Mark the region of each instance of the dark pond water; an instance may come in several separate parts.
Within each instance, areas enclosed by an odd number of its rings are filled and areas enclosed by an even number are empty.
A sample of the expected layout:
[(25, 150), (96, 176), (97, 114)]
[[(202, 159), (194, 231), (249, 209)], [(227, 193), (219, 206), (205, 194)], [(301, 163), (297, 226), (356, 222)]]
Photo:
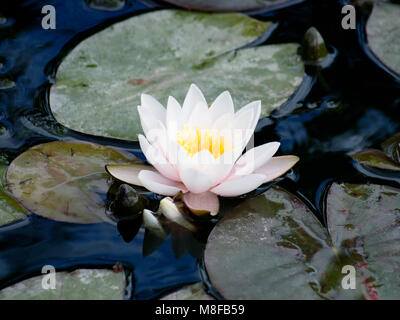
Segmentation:
[[(266, 13), (256, 12), (250, 14), (257, 18), (277, 21), (280, 25), (264, 43), (301, 42), (303, 34), (311, 26), (315, 26), (321, 33), (335, 58), (330, 66), (322, 70), (309, 67), (304, 83), (291, 100), (279, 111), (258, 124), (255, 140), (257, 145), (268, 141), (280, 140), (282, 153), (298, 155), (302, 160), (289, 175), (278, 183), (304, 198), (317, 216), (323, 221), (323, 204), (325, 187), (333, 180), (358, 182), (367, 181), (397, 185), (400, 179), (365, 173), (347, 157), (347, 153), (366, 147), (373, 147), (400, 130), (400, 79), (385, 71), (364, 44), (364, 25), (368, 15), (368, 9), (358, 11), (357, 18), (358, 30), (342, 30), (341, 25), (341, 7), (345, 2), (316, 0), (303, 2), (293, 7)], [(0, 78), (15, 81), (15, 87), (0, 90), (0, 150), (10, 161), (33, 145), (55, 140), (76, 139), (120, 147), (142, 157), (138, 144), (89, 136), (63, 128), (54, 121), (49, 110), (47, 95), (58, 64), (66, 53), (84, 38), (119, 20), (164, 6), (161, 2), (127, 0), (125, 6), (115, 11), (104, 11), (90, 8), (84, 0), (26, 0), (1, 0), (0, 11), (8, 20), (0, 25)], [(43, 265), (52, 264), (59, 270), (68, 270), (80, 267), (111, 267), (119, 260), (128, 271), (129, 287), (126, 297), (133, 299), (152, 299), (183, 285), (199, 281), (203, 275), (201, 261), (203, 242), (184, 235), (174, 239), (170, 237), (153, 253), (143, 258), (142, 251), (145, 231), (142, 227), (132, 240), (135, 223), (116, 227), (105, 223), (89, 225), (68, 224), (45, 219), (32, 214), (29, 219), (0, 228), (0, 289), (30, 276), (39, 274)], [(41, 26), (41, 8), (48, 3), (57, 9), (57, 30), (43, 30)], [(178, 243), (185, 243), (187, 247), (179, 247)]]

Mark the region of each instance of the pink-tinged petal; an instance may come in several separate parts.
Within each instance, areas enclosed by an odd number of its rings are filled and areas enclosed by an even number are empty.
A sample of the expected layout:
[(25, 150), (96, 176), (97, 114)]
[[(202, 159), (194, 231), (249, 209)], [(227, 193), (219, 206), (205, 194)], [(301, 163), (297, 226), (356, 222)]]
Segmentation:
[(187, 192), (187, 190), (183, 184), (178, 182), (173, 181), (169, 179), (154, 171), (143, 170), (139, 172), (138, 178), (143, 186), (147, 189), (155, 193), (167, 196), (174, 196), (181, 191), (183, 192)]
[(213, 193), (209, 192), (205, 192), (200, 194), (196, 194), (189, 192), (184, 194), (183, 198), (184, 204), (188, 207), (190, 211), (196, 215), (200, 215), (210, 214), (214, 217), (219, 211), (219, 200), (217, 196)]
[(224, 91), (224, 92), (220, 94), (212, 104), (209, 110), (211, 119), (215, 121), (217, 119), (221, 117), (222, 115), (226, 114), (234, 116), (234, 106), (232, 98), (229, 92), (230, 91)]
[(191, 84), (191, 85), (185, 98), (182, 108), (183, 114), (185, 119), (187, 120), (195, 107), (198, 103), (202, 103), (207, 104), (206, 100), (203, 94), (199, 88), (194, 84)]
[(114, 178), (120, 181), (130, 184), (138, 186), (143, 186), (141, 182), (138, 177), (140, 171), (145, 170), (156, 172), (154, 168), (148, 165), (142, 164), (126, 164), (124, 165), (117, 164), (113, 165), (106, 165), (106, 171)]
[(174, 138), (176, 137), (176, 132), (182, 129), (183, 124), (182, 117), (182, 110), (180, 105), (174, 97), (170, 96), (168, 99), (166, 118), (166, 123), (169, 137)]
[(162, 122), (158, 120), (154, 127), (152, 129), (148, 130), (146, 134), (146, 138), (150, 144), (161, 151), (166, 158), (167, 154), (167, 146), (168, 140), (166, 128)]
[(148, 141), (143, 135), (138, 135), (139, 142), (141, 149), (145, 156), (148, 162), (154, 166), (161, 174), (169, 179), (176, 181), (180, 181), (179, 177), (178, 172), (175, 167), (171, 164), (169, 162), (164, 156), (161, 150), (152, 146)]
[(226, 152), (215, 160), (215, 164), (213, 166), (206, 169), (209, 173), (209, 174), (213, 176), (214, 180), (213, 185), (214, 187), (226, 179), (230, 174), (233, 168), (235, 162), (237, 158), (235, 151), (231, 150), (233, 151)]
[(200, 171), (196, 169), (192, 168), (186, 168), (180, 171), (180, 176), (181, 180), (188, 190), (193, 193), (202, 193), (209, 190), (213, 183), (213, 178), (203, 171)]
[(272, 156), (276, 153), (279, 148), (280, 144), (279, 142), (270, 142), (254, 148), (248, 151), (242, 156), (239, 158), (234, 167), (231, 175), (229, 179), (234, 178), (238, 176), (247, 175), (253, 172), (259, 168), (272, 158)]
[(255, 173), (262, 174), (266, 176), (266, 180), (263, 182), (268, 182), (273, 180), (284, 174), (294, 166), (300, 159), (296, 156), (289, 155), (285, 156), (281, 156), (272, 158), (262, 166), (255, 171)]
[(210, 190), (212, 192), (218, 195), (225, 197), (232, 197), (241, 195), (252, 191), (257, 188), (265, 182), (266, 176), (262, 174), (252, 174), (240, 177), (232, 180), (226, 181), (217, 186)]

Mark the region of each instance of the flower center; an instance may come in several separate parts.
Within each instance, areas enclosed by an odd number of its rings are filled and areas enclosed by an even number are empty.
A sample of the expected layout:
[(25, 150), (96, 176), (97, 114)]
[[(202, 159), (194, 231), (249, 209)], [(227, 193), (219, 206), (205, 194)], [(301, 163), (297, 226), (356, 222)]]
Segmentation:
[(228, 151), (226, 139), (217, 130), (205, 129), (200, 130), (197, 126), (191, 127), (185, 125), (182, 131), (177, 132), (177, 143), (183, 147), (187, 152), (190, 157), (193, 157), (195, 154), (204, 150), (208, 150), (213, 156), (216, 159), (221, 156), (224, 152)]

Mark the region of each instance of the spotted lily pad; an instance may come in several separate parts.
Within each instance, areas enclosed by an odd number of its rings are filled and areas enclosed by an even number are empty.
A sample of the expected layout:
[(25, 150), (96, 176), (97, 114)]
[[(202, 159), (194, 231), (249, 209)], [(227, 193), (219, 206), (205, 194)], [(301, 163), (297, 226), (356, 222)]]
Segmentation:
[(162, 10), (140, 15), (113, 25), (83, 41), (67, 55), (57, 71), (56, 80), (50, 91), (50, 107), (55, 118), (66, 127), (89, 134), (137, 141), (137, 134), (142, 132), (137, 107), (140, 103), (140, 94), (147, 93), (152, 95), (165, 105), (168, 97), (172, 95), (182, 103), (185, 95), (191, 83), (197, 84), (201, 88), (210, 104), (223, 90), (230, 90), (237, 109), (254, 100), (262, 100), (262, 116), (266, 116), (285, 102), (291, 96), (301, 83), (304, 73), (304, 66), (297, 54), (297, 43), (271, 45), (235, 50), (252, 42), (267, 31), (272, 23), (259, 21), (238, 13), (213, 14), (168, 10)]
[(8, 186), (14, 196), (28, 209), (37, 214), (54, 220), (77, 223), (94, 223), (108, 220), (105, 214), (105, 205), (104, 200), (110, 184), (109, 175), (105, 172), (104, 167), (107, 163), (139, 163), (132, 155), (122, 153), (114, 149), (91, 143), (77, 142), (50, 142), (33, 147), (20, 155), (11, 163), (7, 172), (7, 180)]
[(205, 291), (203, 283), (199, 282), (201, 283), (197, 283), (187, 286), (167, 295), (160, 299), (161, 300), (214, 300), (214, 298), (207, 294)]
[(366, 28), (369, 46), (377, 57), (388, 67), (400, 75), (400, 18), (399, 20), (400, 13), (400, 5), (391, 3), (376, 3), (370, 16)]
[(122, 300), (124, 296), (125, 284), (125, 277), (124, 272), (114, 272), (110, 270), (90, 269), (79, 269), (72, 272), (58, 272), (55, 274), (56, 278), (56, 289), (44, 289), (42, 285), (43, 280), (46, 283), (44, 278), (47, 274), (31, 278), (6, 288), (0, 291), (0, 300)]
[[(324, 228), (302, 201), (292, 194), (278, 187), (274, 187), (258, 197), (246, 201), (229, 213), (219, 222), (210, 235), (205, 252), (205, 263), (211, 282), (220, 294), (227, 299), (396, 299), (400, 299), (400, 279), (398, 275), (400, 271), (400, 253), (398, 249), (400, 226), (399, 216), (400, 200), (400, 190), (389, 186), (342, 184), (334, 183), (330, 188), (326, 199), (328, 230)], [(354, 290), (346, 285), (353, 286), (348, 269), (354, 268)]]
[(18, 201), (13, 198), (7, 188), (5, 180), (5, 173), (8, 167), (5, 163), (0, 160), (0, 226), (19, 220), (25, 217), (28, 211), (19, 204)]
[(223, 12), (238, 11), (253, 10), (271, 7), (273, 8), (279, 5), (288, 5), (298, 3), (303, 0), (217, 0), (219, 1), (211, 0), (165, 0), (165, 1), (184, 8), (205, 11), (212, 11), (216, 12), (223, 11)]

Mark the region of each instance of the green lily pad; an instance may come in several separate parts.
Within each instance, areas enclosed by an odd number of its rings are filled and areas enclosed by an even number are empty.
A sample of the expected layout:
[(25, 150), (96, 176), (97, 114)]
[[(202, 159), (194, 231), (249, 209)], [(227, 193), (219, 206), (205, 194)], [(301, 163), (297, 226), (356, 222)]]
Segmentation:
[(364, 165), (380, 169), (391, 170), (396, 171), (400, 171), (400, 164), (392, 160), (388, 155), (381, 151), (376, 149), (366, 149), (359, 151), (350, 155), (354, 160)]
[(95, 223), (109, 220), (105, 214), (104, 196), (107, 192), (111, 183), (110, 179), (104, 168), (107, 163), (140, 163), (132, 155), (123, 153), (114, 149), (91, 143), (79, 142), (60, 142), (47, 143), (35, 146), (20, 155), (11, 163), (7, 172), (7, 180), (8, 186), (14, 196), (28, 209), (37, 214), (54, 220), (77, 223)]
[(400, 5), (391, 3), (376, 3), (369, 18), (366, 29), (369, 46), (375, 55), (388, 67), (400, 75), (400, 18), (399, 20), (400, 13)]
[(223, 12), (240, 11), (255, 10), (285, 4), (298, 3), (298, 0), (219, 0), (217, 1), (213, 0), (165, 0), (165, 1), (178, 6), (189, 9), (196, 10), (204, 11)]
[(175, 292), (169, 294), (160, 299), (161, 300), (215, 300), (215, 299), (206, 293), (202, 282), (201, 282), (186, 286)]
[[(320, 223), (300, 199), (279, 187), (273, 187), (260, 196), (247, 200), (225, 216), (217, 225), (210, 235), (205, 252), (205, 263), (211, 282), (221, 295), (227, 299), (399, 299), (400, 273), (400, 253), (398, 249), (398, 235), (400, 231), (399, 211), (400, 205), (400, 190), (388, 186), (343, 184), (334, 183), (330, 188), (326, 199), (328, 228), (329, 232)], [(341, 273), (344, 266), (354, 267), (355, 275), (355, 289), (344, 289), (343, 282), (348, 284), (348, 272)]]
[(125, 282), (125, 276), (124, 272), (114, 272), (110, 270), (92, 269), (79, 269), (72, 272), (58, 272), (55, 274), (56, 278), (56, 287), (54, 290), (50, 289), (43, 289), (42, 282), (46, 274), (28, 279), (4, 289), (0, 291), (0, 300), (121, 300), (124, 298)]
[(167, 10), (162, 10), (140, 15), (113, 25), (83, 41), (67, 55), (57, 71), (56, 80), (50, 91), (50, 107), (55, 118), (66, 127), (89, 134), (137, 141), (137, 134), (142, 133), (137, 107), (140, 103), (140, 94), (145, 93), (151, 94), (165, 105), (170, 94), (182, 102), (191, 83), (197, 84), (204, 93), (210, 103), (223, 91), (230, 90), (237, 110), (253, 100), (262, 100), (262, 116), (267, 116), (273, 110), (280, 106), (291, 96), (301, 83), (304, 73), (304, 66), (297, 54), (297, 44), (284, 44), (263, 46), (239, 50), (235, 50), (252, 42), (267, 31), (272, 23), (259, 21), (238, 13), (212, 14)]
[(18, 201), (14, 199), (8, 191), (5, 180), (5, 174), (7, 170), (7, 164), (0, 159), (0, 226), (8, 224), (19, 220), (25, 217), (29, 213), (26, 209), (20, 205)]

